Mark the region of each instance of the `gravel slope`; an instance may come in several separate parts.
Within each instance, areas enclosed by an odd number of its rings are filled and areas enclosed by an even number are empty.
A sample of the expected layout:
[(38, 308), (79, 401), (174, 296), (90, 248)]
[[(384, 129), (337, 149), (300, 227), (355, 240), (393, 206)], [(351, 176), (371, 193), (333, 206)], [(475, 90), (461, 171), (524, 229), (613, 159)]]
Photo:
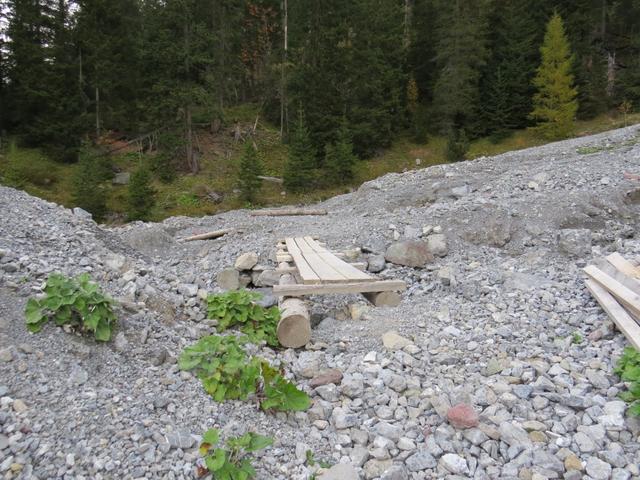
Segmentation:
[[(623, 172), (640, 173), (640, 128), (633, 127), (488, 158), (386, 176), (367, 183), (352, 194), (338, 196), (319, 205), (330, 210), (326, 217), (265, 218), (238, 211), (197, 219), (175, 217), (158, 224), (136, 223), (117, 228), (104, 228), (66, 209), (0, 186), (0, 474), (7, 478), (67, 478), (71, 479), (194, 478), (198, 436), (212, 425), (223, 429), (225, 435), (241, 434), (249, 428), (275, 436), (276, 443), (256, 463), (259, 479), (307, 479), (319, 467), (305, 464), (305, 450), (312, 450), (316, 459), (352, 465), (356, 470), (340, 478), (426, 479), (431, 478), (523, 479), (566, 478), (621, 479), (640, 478), (640, 421), (624, 417), (624, 405), (616, 397), (623, 386), (611, 370), (626, 343), (586, 291), (580, 269), (590, 260), (613, 251), (640, 261), (639, 218), (640, 184), (623, 178)], [(270, 264), (276, 240), (285, 236), (318, 235), (334, 250), (364, 249), (363, 259), (383, 252), (393, 241), (429, 235), (434, 226), (446, 236), (447, 254), (419, 269), (388, 265), (381, 276), (404, 279), (410, 284), (399, 307), (367, 310), (362, 320), (350, 320), (346, 306), (363, 301), (355, 296), (314, 297), (313, 345), (307, 350), (277, 352), (256, 347), (264, 357), (283, 362), (296, 382), (313, 396), (314, 407), (306, 413), (271, 415), (260, 413), (253, 402), (214, 403), (191, 375), (179, 372), (174, 360), (183, 348), (214, 329), (204, 317), (199, 294), (218, 290), (215, 277), (245, 251), (259, 252), (262, 264)], [(116, 341), (103, 346), (48, 325), (38, 336), (24, 331), (23, 306), (52, 270), (75, 274), (86, 271), (122, 304)], [(177, 240), (190, 234), (229, 227), (243, 231), (216, 240), (184, 243)], [(462, 429), (446, 418), (450, 405), (467, 404), (480, 418), (467, 411), (472, 428)], [(328, 368), (342, 371), (340, 384), (309, 388), (310, 378)], [(404, 348), (385, 348), (380, 337), (392, 329), (404, 337)]]

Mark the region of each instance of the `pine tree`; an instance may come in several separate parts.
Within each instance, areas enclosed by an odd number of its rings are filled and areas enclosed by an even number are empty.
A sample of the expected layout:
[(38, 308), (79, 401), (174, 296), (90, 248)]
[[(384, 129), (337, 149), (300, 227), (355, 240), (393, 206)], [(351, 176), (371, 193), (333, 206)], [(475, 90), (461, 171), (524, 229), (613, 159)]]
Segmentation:
[(324, 164), (328, 174), (327, 179), (331, 181), (331, 184), (344, 184), (353, 180), (354, 174), (353, 170), (356, 157), (353, 152), (353, 146), (346, 118), (343, 118), (337, 134), (337, 141), (333, 144), (329, 144), (325, 146), (325, 159)]
[(80, 151), (78, 167), (74, 173), (72, 196), (74, 205), (79, 207), (91, 213), (96, 221), (102, 220), (107, 211), (106, 200), (106, 192), (102, 183), (102, 178), (96, 173), (99, 169), (97, 166), (98, 159), (86, 148)]
[(455, 162), (463, 160), (469, 148), (469, 144), (467, 136), (463, 128), (458, 128), (452, 127), (447, 136), (447, 141), (445, 154), (448, 162)]
[(262, 182), (259, 176), (263, 174), (263, 167), (252, 141), (246, 141), (240, 164), (240, 169), (238, 177), (238, 181), (242, 199), (250, 203), (254, 202), (262, 184)]
[(155, 204), (154, 191), (151, 185), (151, 176), (148, 170), (143, 166), (135, 171), (131, 176), (128, 188), (128, 206), (127, 215), (129, 220), (147, 220), (151, 210)]
[(554, 139), (567, 137), (572, 133), (575, 117), (578, 107), (578, 103), (576, 99), (577, 92), (573, 85), (574, 79), (571, 71), (573, 58), (571, 54), (568, 40), (565, 33), (561, 17), (557, 13), (549, 20), (541, 51), (542, 59), (534, 81), (537, 91), (533, 99), (534, 108), (530, 116), (539, 122), (535, 128), (544, 138)]
[(300, 110), (298, 116), (298, 120), (292, 133), (288, 151), (288, 155), (283, 176), (284, 184), (285, 188), (290, 191), (296, 193), (311, 189), (314, 185), (314, 176), (316, 165), (316, 152), (312, 143), (302, 110)]

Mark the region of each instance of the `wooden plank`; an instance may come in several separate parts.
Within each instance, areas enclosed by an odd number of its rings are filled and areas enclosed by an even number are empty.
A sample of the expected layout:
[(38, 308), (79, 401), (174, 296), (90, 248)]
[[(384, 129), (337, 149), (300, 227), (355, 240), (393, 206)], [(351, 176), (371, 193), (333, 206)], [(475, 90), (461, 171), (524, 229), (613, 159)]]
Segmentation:
[(319, 278), (322, 283), (341, 283), (348, 282), (348, 279), (342, 274), (338, 272), (333, 268), (323, 259), (305, 242), (303, 238), (295, 238), (292, 239), (304, 258)]
[(640, 295), (640, 282), (626, 275), (612, 264), (603, 258), (598, 258), (592, 263), (603, 272), (611, 277), (638, 295)]
[(342, 284), (335, 283), (333, 284), (309, 285), (292, 285), (288, 286), (282, 285), (277, 285), (272, 288), (275, 295), (282, 296), (300, 296), (316, 294), (343, 294), (387, 291), (402, 291), (406, 289), (406, 285), (404, 281), (396, 280), (383, 280), (374, 282), (358, 282)]
[(610, 276), (603, 272), (593, 265), (590, 265), (583, 269), (587, 275), (607, 290), (635, 315), (640, 315), (640, 296)]
[(366, 280), (377, 281), (378, 279), (369, 275), (341, 260), (324, 248), (319, 245), (315, 240), (310, 237), (304, 237), (305, 242), (327, 263), (340, 274), (350, 281), (364, 281)]
[(291, 238), (286, 239), (287, 250), (293, 259), (304, 284), (315, 284), (320, 283), (320, 277), (316, 271), (311, 267), (296, 244), (296, 242)]
[(610, 293), (593, 280), (587, 280), (586, 285), (588, 289), (611, 319), (628, 340), (636, 349), (640, 350), (640, 327), (616, 300)]
[(323, 209), (306, 209), (301, 208), (297, 209), (272, 209), (258, 210), (250, 212), (250, 216), (290, 216), (313, 215), (326, 215), (328, 214), (327, 210)]
[(289, 254), (276, 254), (276, 259), (278, 263), (287, 262), (291, 262), (293, 261), (293, 257)]
[(640, 279), (640, 269), (633, 265), (630, 261), (626, 260), (623, 256), (616, 252), (606, 257), (607, 261), (615, 267), (621, 272), (626, 275), (635, 279)]

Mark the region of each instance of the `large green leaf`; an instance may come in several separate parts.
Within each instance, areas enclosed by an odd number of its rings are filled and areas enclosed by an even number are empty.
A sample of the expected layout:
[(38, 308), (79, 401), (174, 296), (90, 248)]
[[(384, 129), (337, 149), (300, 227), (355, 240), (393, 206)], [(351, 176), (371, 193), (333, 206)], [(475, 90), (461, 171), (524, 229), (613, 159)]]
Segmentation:
[(25, 307), (25, 315), (27, 324), (38, 324), (43, 321), (44, 316), (42, 310), (41, 304), (35, 299), (29, 299)]

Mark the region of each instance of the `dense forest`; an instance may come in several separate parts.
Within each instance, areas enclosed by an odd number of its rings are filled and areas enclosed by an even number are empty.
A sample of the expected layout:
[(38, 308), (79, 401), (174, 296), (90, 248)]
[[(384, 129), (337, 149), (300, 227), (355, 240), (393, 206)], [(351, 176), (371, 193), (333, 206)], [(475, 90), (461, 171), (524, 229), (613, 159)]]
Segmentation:
[[(569, 136), (574, 118), (589, 118), (613, 109), (629, 111), (640, 107), (640, 0), (195, 0), (0, 0), (0, 129), (23, 145), (40, 147), (59, 162), (75, 162), (106, 134), (127, 140), (150, 134), (165, 168), (198, 172), (199, 153), (193, 131), (234, 121), (224, 116), (227, 107), (250, 102), (260, 105), (260, 115), (279, 128), (281, 139), (289, 144), (289, 160), (284, 183), (290, 190), (304, 189), (318, 181), (348, 181), (353, 158), (367, 158), (389, 145), (400, 132), (422, 139), (432, 132), (447, 136), (449, 159), (462, 158), (468, 141), (481, 136), (501, 137), (516, 129), (536, 126), (547, 138)], [(259, 169), (259, 162), (248, 160), (245, 168)], [(244, 184), (252, 185), (250, 174)]]

